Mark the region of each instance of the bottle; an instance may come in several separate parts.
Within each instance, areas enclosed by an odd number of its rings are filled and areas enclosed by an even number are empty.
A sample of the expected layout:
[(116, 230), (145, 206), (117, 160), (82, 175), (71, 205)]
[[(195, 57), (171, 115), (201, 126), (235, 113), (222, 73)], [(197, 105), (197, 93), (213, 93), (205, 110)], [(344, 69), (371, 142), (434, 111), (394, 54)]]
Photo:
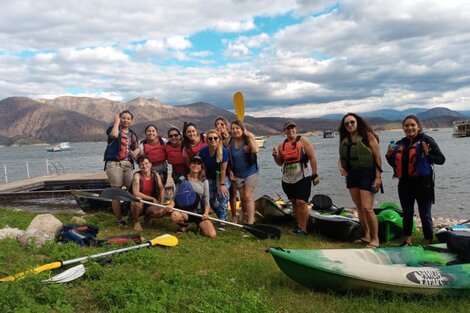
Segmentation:
[(389, 142), (388, 149), (396, 147), (395, 146), (395, 141), (394, 140), (390, 140)]

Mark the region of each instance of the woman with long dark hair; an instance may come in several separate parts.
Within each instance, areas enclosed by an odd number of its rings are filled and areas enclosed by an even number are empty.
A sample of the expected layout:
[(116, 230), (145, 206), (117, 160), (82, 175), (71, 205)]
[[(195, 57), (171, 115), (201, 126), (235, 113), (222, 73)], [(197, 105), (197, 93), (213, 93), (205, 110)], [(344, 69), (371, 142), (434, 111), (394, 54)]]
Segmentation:
[(400, 201), (403, 211), (403, 226), (404, 240), (401, 246), (410, 246), (413, 244), (412, 239), (412, 230), (414, 211), (414, 203), (417, 202), (419, 214), (422, 224), (425, 244), (431, 244), (433, 237), (433, 223), (431, 213), (431, 208), (434, 201), (434, 177), (433, 164), (443, 165), (445, 161), (445, 158), (434, 139), (422, 132), (422, 126), (418, 118), (414, 115), (409, 115), (402, 120), (402, 125), (405, 136), (394, 145), (389, 148), (386, 154), (386, 158), (389, 164), (393, 167), (394, 177), (399, 178), (398, 187), (398, 192)]
[(338, 165), (341, 175), (346, 177), (346, 185), (350, 193), (352, 200), (357, 207), (359, 220), (363, 230), (363, 236), (355, 242), (359, 243), (365, 243), (370, 248), (374, 248), (379, 247), (378, 226), (377, 218), (373, 210), (373, 204), (374, 194), (378, 191), (381, 186), (381, 161), (379, 143), (379, 138), (367, 122), (355, 113), (348, 113), (342, 118), (339, 130), (340, 136), (339, 157)]
[(194, 156), (198, 155), (201, 148), (207, 146), (204, 139), (204, 136), (198, 132), (195, 124), (191, 122), (185, 122), (183, 128), (183, 155), (186, 165), (189, 166), (189, 162)]

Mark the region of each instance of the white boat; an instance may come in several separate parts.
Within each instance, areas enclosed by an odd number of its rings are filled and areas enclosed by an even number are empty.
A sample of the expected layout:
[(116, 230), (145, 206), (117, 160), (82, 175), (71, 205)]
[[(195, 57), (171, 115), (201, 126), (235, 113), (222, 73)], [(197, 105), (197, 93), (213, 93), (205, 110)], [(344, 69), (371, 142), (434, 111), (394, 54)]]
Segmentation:
[(70, 142), (62, 142), (55, 145), (51, 146), (50, 145), (47, 149), (48, 152), (54, 152), (67, 151), (72, 149), (69, 143)]
[(335, 136), (335, 132), (331, 130), (324, 130), (323, 133), (323, 138), (334, 138)]
[(453, 136), (456, 137), (470, 137), (470, 120), (461, 120), (459, 121), (454, 121), (453, 124)]
[(255, 136), (255, 140), (258, 145), (259, 148), (264, 148), (264, 145), (268, 138), (265, 136)]

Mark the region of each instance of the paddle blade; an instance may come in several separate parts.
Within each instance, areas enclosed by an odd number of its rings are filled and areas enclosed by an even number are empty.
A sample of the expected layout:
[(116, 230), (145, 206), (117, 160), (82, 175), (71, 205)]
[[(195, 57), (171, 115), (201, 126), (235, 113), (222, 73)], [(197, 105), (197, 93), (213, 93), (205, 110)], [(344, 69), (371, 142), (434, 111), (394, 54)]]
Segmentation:
[(15, 280), (24, 278), (26, 275), (31, 274), (37, 274), (47, 270), (50, 270), (59, 268), (62, 266), (62, 262), (58, 261), (57, 261), (55, 262), (54, 262), (39, 266), (29, 270), (6, 277), (0, 278), (0, 282), (9, 282)]
[(46, 284), (55, 283), (65, 283), (77, 279), (82, 276), (85, 272), (85, 268), (83, 264), (80, 264), (65, 271), (48, 279), (42, 281), (42, 283)]
[(140, 200), (135, 197), (130, 193), (125, 190), (118, 188), (110, 187), (112, 188), (108, 188), (104, 189), (100, 196), (102, 198), (114, 200), (128, 201), (131, 202), (140, 202)]
[(149, 241), (151, 247), (152, 246), (157, 246), (157, 245), (161, 246), (172, 247), (177, 246), (179, 242), (177, 238), (177, 237), (168, 234), (164, 234)]
[(243, 123), (245, 112), (245, 106), (244, 97), (242, 93), (240, 92), (236, 92), (233, 97), (235, 112), (238, 120), (242, 121)]
[(275, 227), (268, 225), (262, 225), (258, 224), (252, 225), (245, 224), (244, 226), (243, 224), (243, 229), (260, 239), (280, 239), (281, 235), (281, 230)]

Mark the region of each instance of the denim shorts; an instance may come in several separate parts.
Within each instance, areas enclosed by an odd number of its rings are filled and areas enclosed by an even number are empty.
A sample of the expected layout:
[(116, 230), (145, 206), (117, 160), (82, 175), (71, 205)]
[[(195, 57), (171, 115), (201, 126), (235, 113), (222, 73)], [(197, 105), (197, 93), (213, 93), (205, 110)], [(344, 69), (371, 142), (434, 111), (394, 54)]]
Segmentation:
[(375, 169), (370, 170), (364, 169), (366, 170), (349, 173), (346, 177), (346, 184), (348, 189), (355, 188), (359, 188), (360, 190), (364, 190), (369, 191), (373, 193), (378, 192), (372, 186), (374, 182), (375, 178)]

